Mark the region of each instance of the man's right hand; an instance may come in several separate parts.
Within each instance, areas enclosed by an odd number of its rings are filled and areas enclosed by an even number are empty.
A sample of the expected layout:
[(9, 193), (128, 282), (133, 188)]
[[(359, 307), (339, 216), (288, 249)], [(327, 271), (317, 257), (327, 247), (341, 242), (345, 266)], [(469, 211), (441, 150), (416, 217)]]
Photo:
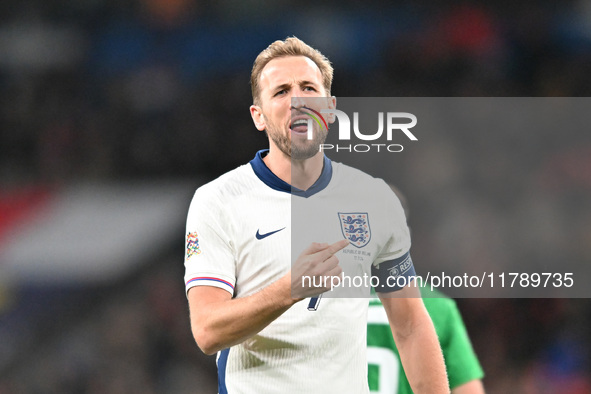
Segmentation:
[[(343, 272), (335, 253), (349, 245), (349, 241), (345, 239), (337, 242), (330, 245), (325, 243), (313, 243), (305, 250), (300, 255), (293, 265), (291, 272), (291, 287), (292, 297), (296, 299), (302, 299), (316, 296), (330, 290), (333, 282), (333, 277), (338, 277), (339, 283)], [(334, 283), (338, 283), (336, 278)], [(308, 286), (311, 284), (315, 286)]]
[[(198, 345), (207, 354), (213, 354), (218, 351), (242, 342), (256, 334), (291, 307), (295, 303), (305, 298), (316, 296), (330, 290), (331, 278), (342, 275), (342, 270), (334, 254), (348, 245), (348, 240), (342, 240), (331, 245), (325, 244), (313, 243), (301, 254), (293, 265), (292, 271), (260, 291), (248, 296), (233, 298), (231, 294), (225, 290), (215, 287), (207, 286), (196, 286), (190, 289), (188, 296), (191, 315), (191, 322), (193, 334)], [(316, 276), (316, 284), (320, 278), (327, 277), (326, 286), (302, 288), (302, 275)]]

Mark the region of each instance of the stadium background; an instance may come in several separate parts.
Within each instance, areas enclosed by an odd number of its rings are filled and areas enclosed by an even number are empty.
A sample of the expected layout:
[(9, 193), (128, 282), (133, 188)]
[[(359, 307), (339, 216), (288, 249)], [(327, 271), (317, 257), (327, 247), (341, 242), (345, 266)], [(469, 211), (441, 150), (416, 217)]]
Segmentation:
[[(0, 393), (203, 393), (216, 391), (214, 358), (201, 355), (191, 337), (182, 280), (184, 218), (193, 190), (204, 182), (247, 161), (267, 142), (253, 127), (248, 113), (250, 68), (256, 54), (274, 40), (294, 34), (322, 50), (336, 66), (333, 94), (337, 96), (588, 96), (591, 91), (591, 7), (590, 1), (454, 2), (453, 6), (435, 0), (414, 2), (413, 6), (377, 0), (355, 1), (297, 2), (162, 0), (113, 1), (27, 0), (0, 4)], [(556, 136), (538, 136), (533, 129), (517, 136), (490, 135), (471, 139), (449, 133), (434, 149), (402, 159), (402, 168), (394, 168), (391, 180), (405, 192), (410, 202), (415, 261), (458, 258), (492, 262), (498, 254), (486, 247), (486, 239), (508, 234), (513, 240), (502, 255), (517, 259), (574, 259), (582, 264), (591, 263), (591, 142), (588, 129), (557, 142)], [(587, 299), (459, 299), (459, 305), (487, 375), (484, 382), (489, 393), (591, 393), (590, 330), (591, 305)], [(499, 154), (480, 157), (474, 143), (495, 147)], [(488, 227), (492, 217), (499, 226)]]

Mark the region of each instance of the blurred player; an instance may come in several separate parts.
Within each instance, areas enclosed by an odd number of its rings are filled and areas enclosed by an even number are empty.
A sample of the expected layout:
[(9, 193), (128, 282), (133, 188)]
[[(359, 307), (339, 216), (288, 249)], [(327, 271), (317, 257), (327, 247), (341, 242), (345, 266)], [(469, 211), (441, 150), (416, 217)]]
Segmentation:
[[(257, 57), (253, 67), (251, 81), (254, 104), (249, 108), (256, 129), (267, 132), (270, 150), (259, 151), (253, 160), (198, 189), (190, 206), (187, 222), (185, 278), (193, 334), (198, 345), (207, 354), (217, 353), (219, 393), (368, 393), (366, 351), (366, 321), (368, 300), (360, 298), (324, 298), (320, 304), (303, 300), (331, 290), (330, 282), (320, 286), (306, 285), (301, 277), (308, 274), (316, 279), (342, 277), (342, 266), (356, 263), (358, 268), (380, 275), (385, 283), (389, 273), (398, 270), (411, 277), (414, 271), (409, 252), (410, 240), (402, 207), (386, 183), (347, 166), (332, 162), (318, 150), (328, 131), (316, 129), (313, 139), (308, 139), (306, 120), (310, 115), (309, 99), (320, 98), (330, 108), (335, 108), (336, 99), (330, 96), (333, 71), (329, 61), (318, 51), (294, 37), (272, 44)], [(416, 287), (391, 285), (378, 288), (409, 379), (415, 392), (434, 393), (449, 392), (443, 359), (433, 326)], [(308, 231), (292, 235), (291, 218), (292, 200), (309, 205), (313, 218)], [(362, 250), (370, 257), (361, 262), (342, 250), (352, 252)], [(293, 239), (305, 239), (302, 249), (290, 251)], [(372, 236), (359, 241), (358, 232), (368, 232), (371, 218)], [(388, 297), (393, 291), (399, 297)]]
[[(473, 349), (455, 301), (445, 296), (436, 290), (432, 293), (430, 287), (422, 287), (421, 292), (425, 306), (431, 317), (441, 345), (446, 365), (450, 387), (453, 394), (483, 394), (484, 390), (481, 380), (484, 374)], [(371, 393), (388, 394), (410, 394), (412, 391), (400, 362), (398, 351), (392, 336), (385, 311), (380, 301), (376, 299), (370, 301), (368, 316), (368, 357), (369, 371), (368, 378)]]
[[(454, 300), (431, 288), (427, 285), (421, 288), (421, 293), (426, 308), (434, 324), (443, 353), (452, 394), (484, 394), (484, 390), (481, 380), (484, 374), (477, 357), (473, 349), (460, 313)], [(369, 306), (368, 315), (367, 337), (368, 355), (368, 378), (371, 393), (382, 394), (412, 394), (412, 390), (409, 384), (401, 364), (399, 354), (391, 333), (386, 313), (379, 299), (372, 299)], [(408, 219), (408, 206), (405, 198), (397, 188), (390, 186), (398, 197)]]

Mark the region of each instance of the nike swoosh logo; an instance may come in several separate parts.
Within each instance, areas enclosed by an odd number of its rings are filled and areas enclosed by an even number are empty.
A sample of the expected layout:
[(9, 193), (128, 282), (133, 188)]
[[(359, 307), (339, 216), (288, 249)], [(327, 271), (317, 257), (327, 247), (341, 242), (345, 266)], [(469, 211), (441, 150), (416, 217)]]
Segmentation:
[(260, 234), (259, 231), (260, 230), (257, 230), (256, 237), (258, 240), (261, 240), (267, 237), (285, 229), (285, 226), (284, 228), (277, 230), (269, 232), (264, 234)]

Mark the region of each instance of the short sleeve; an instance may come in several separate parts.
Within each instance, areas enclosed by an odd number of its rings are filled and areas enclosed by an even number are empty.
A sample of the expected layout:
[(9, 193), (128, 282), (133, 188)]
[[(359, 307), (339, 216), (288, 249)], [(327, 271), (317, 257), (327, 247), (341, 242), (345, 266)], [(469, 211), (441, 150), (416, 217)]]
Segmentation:
[(234, 295), (235, 277), (235, 261), (233, 247), (224, 216), (220, 201), (203, 189), (198, 189), (190, 205), (187, 219), (185, 237), (185, 287), (186, 291), (195, 286), (211, 286), (221, 288)]
[(376, 266), (383, 262), (397, 259), (409, 252), (411, 244), (410, 234), (403, 208), (399, 199), (389, 186), (385, 182), (380, 180), (379, 191), (381, 196), (379, 201), (385, 218), (384, 227), (379, 231), (387, 231), (389, 235), (387, 242), (380, 252), (373, 264)]

